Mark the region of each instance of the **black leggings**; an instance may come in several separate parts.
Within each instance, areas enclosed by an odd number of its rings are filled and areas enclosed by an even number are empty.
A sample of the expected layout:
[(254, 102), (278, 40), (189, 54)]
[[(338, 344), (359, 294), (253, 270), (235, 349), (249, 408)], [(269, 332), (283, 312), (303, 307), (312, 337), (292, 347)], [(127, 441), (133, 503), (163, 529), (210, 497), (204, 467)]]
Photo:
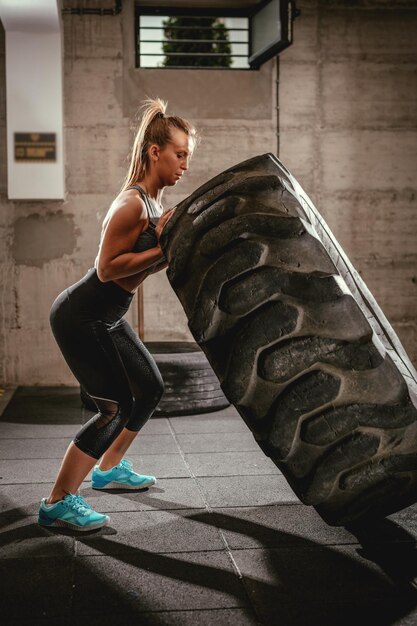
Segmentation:
[(111, 281), (104, 283), (98, 279), (96, 270), (92, 267), (82, 279), (61, 293), (51, 307), (50, 320), (53, 333), (66, 361), (76, 378), (96, 403), (98, 411), (77, 433), (73, 441), (78, 448), (94, 458), (99, 459), (117, 437), (124, 427), (135, 432), (139, 431), (153, 413), (164, 391), (163, 381), (155, 361), (126, 320), (122, 319), (129, 307), (133, 295)]

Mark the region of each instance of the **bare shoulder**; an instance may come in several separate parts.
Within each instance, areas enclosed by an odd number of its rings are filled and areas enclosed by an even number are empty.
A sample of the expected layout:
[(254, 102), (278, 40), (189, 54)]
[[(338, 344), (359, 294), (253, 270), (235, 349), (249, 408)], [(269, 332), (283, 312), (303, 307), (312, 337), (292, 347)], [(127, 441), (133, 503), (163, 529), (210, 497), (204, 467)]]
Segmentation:
[(147, 218), (147, 210), (145, 204), (137, 190), (131, 189), (130, 190), (126, 190), (119, 193), (112, 203), (110, 210), (111, 217), (117, 217), (117, 221), (122, 220), (128, 223), (137, 223), (139, 220)]

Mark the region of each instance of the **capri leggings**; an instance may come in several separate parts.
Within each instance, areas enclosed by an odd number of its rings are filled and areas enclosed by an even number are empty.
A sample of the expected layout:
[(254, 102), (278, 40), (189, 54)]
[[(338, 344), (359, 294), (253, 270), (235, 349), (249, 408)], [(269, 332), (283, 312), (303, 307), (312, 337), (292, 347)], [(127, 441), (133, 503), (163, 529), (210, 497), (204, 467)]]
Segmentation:
[(98, 278), (96, 270), (92, 267), (82, 279), (61, 293), (53, 303), (50, 314), (51, 326), (56, 340), (70, 369), (79, 382), (94, 401), (98, 411), (79, 431), (73, 440), (78, 449), (98, 460), (124, 428), (138, 432), (153, 413), (164, 391), (163, 380), (154, 359), (123, 316), (127, 312), (133, 295), (111, 281), (103, 283)]

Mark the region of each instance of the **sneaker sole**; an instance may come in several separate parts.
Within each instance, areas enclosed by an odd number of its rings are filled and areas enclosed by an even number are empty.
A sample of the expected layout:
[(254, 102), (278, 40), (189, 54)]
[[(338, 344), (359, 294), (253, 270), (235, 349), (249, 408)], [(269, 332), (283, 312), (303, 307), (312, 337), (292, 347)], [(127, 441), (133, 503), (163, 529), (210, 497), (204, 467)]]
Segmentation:
[(45, 524), (38, 520), (38, 524), (46, 528), (55, 527), (64, 527), (79, 531), (84, 532), (101, 528), (106, 525), (107, 525), (109, 520), (105, 520), (105, 521), (97, 524), (84, 527), (74, 524), (65, 520), (58, 519), (49, 524)]
[(96, 486), (92, 483), (92, 488), (97, 490), (118, 489), (140, 490), (145, 489), (152, 486), (156, 484), (156, 481), (143, 485), (130, 485), (114, 481), (110, 482), (103, 486)]

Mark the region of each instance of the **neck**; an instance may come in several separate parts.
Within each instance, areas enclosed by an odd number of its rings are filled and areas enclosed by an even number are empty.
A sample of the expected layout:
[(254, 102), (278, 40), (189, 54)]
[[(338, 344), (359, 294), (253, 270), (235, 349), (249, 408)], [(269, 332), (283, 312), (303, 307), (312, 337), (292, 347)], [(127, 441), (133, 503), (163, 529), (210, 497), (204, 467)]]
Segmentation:
[(150, 178), (146, 176), (140, 181), (137, 182), (144, 190), (148, 196), (156, 201), (160, 206), (162, 202), (163, 188), (162, 189), (158, 186), (157, 182), (150, 179)]

